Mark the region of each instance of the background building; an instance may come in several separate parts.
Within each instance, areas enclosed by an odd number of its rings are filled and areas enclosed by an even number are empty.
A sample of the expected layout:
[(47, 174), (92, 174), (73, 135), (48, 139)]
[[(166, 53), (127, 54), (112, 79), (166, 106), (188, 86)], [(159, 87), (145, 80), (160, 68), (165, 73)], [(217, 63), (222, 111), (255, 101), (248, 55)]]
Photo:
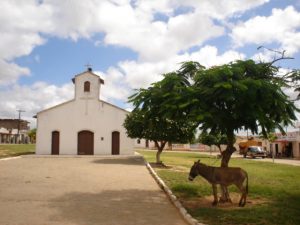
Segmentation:
[(275, 157), (281, 157), (296, 158), (300, 158), (300, 132), (298, 131), (294, 131), (292, 132), (286, 132), (286, 135), (282, 135), (281, 133), (277, 133), (275, 134), (277, 138), (273, 143), (269, 143), (269, 147), (271, 153), (272, 151), (274, 155), (275, 153)]
[(28, 133), (30, 128), (29, 127), (29, 122), (25, 120), (13, 119), (0, 119), (0, 143), (28, 143), (29, 141)]

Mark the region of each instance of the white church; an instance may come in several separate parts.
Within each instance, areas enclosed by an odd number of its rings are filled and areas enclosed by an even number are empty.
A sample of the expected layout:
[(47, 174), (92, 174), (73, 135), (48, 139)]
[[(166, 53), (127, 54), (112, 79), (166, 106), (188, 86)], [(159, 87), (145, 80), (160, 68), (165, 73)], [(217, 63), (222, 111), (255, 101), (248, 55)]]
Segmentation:
[(122, 126), (126, 116), (129, 112), (123, 109), (99, 99), (101, 85), (105, 83), (99, 76), (93, 73), (90, 67), (88, 70), (75, 76), (72, 80), (75, 86), (75, 95), (74, 99), (47, 109), (37, 113), (37, 131), (36, 154), (43, 155), (108, 155), (129, 155), (133, 154), (134, 140), (127, 137), (125, 128)]

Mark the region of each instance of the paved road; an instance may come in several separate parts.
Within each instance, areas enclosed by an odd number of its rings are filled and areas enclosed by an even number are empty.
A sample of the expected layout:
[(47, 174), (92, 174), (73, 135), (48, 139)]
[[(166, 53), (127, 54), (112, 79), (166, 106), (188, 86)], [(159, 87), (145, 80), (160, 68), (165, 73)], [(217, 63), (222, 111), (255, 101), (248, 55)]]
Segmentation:
[(146, 168), (141, 157), (118, 158), (78, 157), (27, 157), (8, 160), (0, 160), (0, 225), (7, 225), (106, 225), (152, 225), (156, 224), (165, 225), (187, 225), (181, 216), (152, 178)]
[[(284, 164), (296, 166), (300, 166), (300, 160), (299, 158), (295, 159), (285, 159), (275, 158), (274, 161), (274, 163)], [(258, 158), (253, 159), (251, 158), (245, 158), (241, 155), (239, 153), (235, 152), (236, 153), (233, 153), (231, 157), (234, 158), (240, 158), (244, 160), (253, 160), (257, 161), (272, 162), (273, 164), (273, 159), (271, 158), (264, 158), (266, 159)], [(185, 153), (189, 153), (194, 154), (194, 153), (202, 155), (200, 154), (203, 154), (212, 156), (216, 156), (215, 157), (220, 154), (219, 153), (219, 152), (207, 152), (185, 151), (164, 151), (166, 152), (170, 152)]]
[[(274, 163), (283, 164), (291, 165), (296, 166), (300, 166), (300, 160), (298, 159), (279, 159), (275, 158), (274, 161)], [(260, 158), (257, 158), (253, 159), (248, 159), (251, 160), (262, 161), (269, 162), (273, 162), (273, 159), (269, 158), (262, 159)]]

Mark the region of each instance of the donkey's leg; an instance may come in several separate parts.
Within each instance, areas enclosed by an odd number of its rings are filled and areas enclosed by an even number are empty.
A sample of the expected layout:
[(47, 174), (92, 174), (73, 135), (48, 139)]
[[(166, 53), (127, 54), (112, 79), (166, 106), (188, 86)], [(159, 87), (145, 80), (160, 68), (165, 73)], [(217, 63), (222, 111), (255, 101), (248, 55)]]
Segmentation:
[(239, 184), (235, 185), (237, 186), (241, 193), (241, 197), (239, 202), (239, 206), (241, 207), (245, 206), (246, 202), (246, 194), (247, 196), (246, 188), (242, 185), (244, 184)]
[(228, 202), (232, 203), (232, 201), (229, 194), (228, 187), (227, 186), (223, 186), (225, 187), (225, 193), (227, 201)]
[(227, 190), (225, 186), (221, 185), (220, 184), (221, 190), (221, 195), (219, 199), (219, 202), (222, 203), (226, 202), (227, 198), (227, 193), (226, 195), (227, 191)]
[(221, 190), (222, 194), (219, 200), (219, 202), (223, 203), (228, 202), (232, 203), (232, 201), (231, 201), (228, 189), (228, 187), (224, 185), (219, 185), (221, 186)]
[(246, 204), (247, 195), (247, 191), (245, 189), (244, 197), (244, 201), (242, 206), (245, 206)]
[(215, 205), (213, 206), (217, 205), (218, 201), (217, 190), (217, 185), (216, 184), (212, 184), (213, 193), (214, 197), (214, 201), (213, 201), (212, 205)]
[(243, 201), (241, 206), (243, 206), (241, 207), (245, 206), (247, 197), (248, 192), (247, 194), (246, 186), (245, 188), (243, 185)]

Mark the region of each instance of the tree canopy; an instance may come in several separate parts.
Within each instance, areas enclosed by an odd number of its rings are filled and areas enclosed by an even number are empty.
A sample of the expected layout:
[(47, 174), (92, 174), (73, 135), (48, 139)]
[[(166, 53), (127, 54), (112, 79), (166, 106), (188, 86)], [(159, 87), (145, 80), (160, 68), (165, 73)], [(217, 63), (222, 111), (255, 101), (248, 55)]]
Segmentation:
[[(180, 69), (172, 74), (176, 77), (178, 83), (180, 79), (184, 79), (185, 85), (179, 85), (177, 90), (168, 92), (160, 99), (159, 110), (162, 116), (172, 117), (176, 118), (176, 115), (183, 117), (188, 121), (192, 121), (197, 123), (203, 132), (209, 132), (213, 134), (219, 134), (227, 136), (227, 148), (222, 157), (222, 166), (227, 166), (231, 155), (235, 150), (233, 145), (235, 140), (234, 132), (241, 130), (249, 130), (255, 134), (261, 133), (265, 136), (277, 128), (284, 134), (284, 127), (292, 124), (296, 119), (295, 112), (300, 110), (295, 106), (295, 102), (286, 95), (284, 91), (285, 88), (294, 88), (296, 92), (299, 88), (300, 75), (299, 70), (294, 70), (282, 75), (278, 73), (280, 68), (274, 65), (279, 59), (270, 62), (256, 62), (252, 60), (240, 60), (223, 65), (206, 68), (197, 62), (187, 62), (183, 63)], [(168, 83), (169, 75), (162, 80), (154, 85)], [(141, 105), (147, 102), (142, 100), (138, 103)]]
[[(261, 62), (257, 63), (252, 60), (238, 60), (238, 61), (223, 65), (209, 68), (199, 67), (197, 62), (190, 62), (183, 64), (184, 70), (189, 75), (189, 67), (194, 75), (194, 83), (191, 90), (186, 90), (189, 94), (189, 98), (181, 98), (178, 102), (185, 107), (193, 121), (197, 121), (201, 130), (226, 135), (227, 139), (227, 148), (222, 159), (222, 166), (227, 166), (231, 155), (235, 150), (234, 145), (234, 132), (244, 129), (248, 129), (253, 133), (257, 133), (261, 132), (265, 136), (274, 129), (278, 129), (284, 133), (284, 126), (291, 125), (294, 119), (296, 120), (295, 112), (299, 111), (292, 100), (284, 93), (283, 88), (292, 87), (298, 88), (296, 83), (292, 83), (299, 79), (299, 71), (294, 71), (282, 76), (278, 75), (279, 68), (270, 63), (265, 63)], [(173, 99), (173, 104), (176, 104), (177, 99)], [(192, 68), (191, 64), (197, 65)], [(171, 109), (165, 109), (167, 112)]]
[[(180, 96), (184, 95), (183, 90), (190, 85), (189, 81), (183, 76), (181, 76), (176, 72), (165, 74), (163, 80), (154, 84), (146, 89), (140, 89), (128, 99), (135, 107), (133, 111), (127, 116), (124, 123), (124, 127), (126, 128), (128, 136), (132, 138), (141, 138), (154, 141), (158, 149), (157, 156), (157, 163), (160, 163), (160, 155), (164, 147), (167, 142), (186, 143), (193, 139), (194, 135), (194, 131), (196, 127), (196, 123), (192, 121), (188, 121), (186, 118), (186, 113), (182, 111), (176, 111), (171, 115), (167, 115), (162, 111), (163, 107), (162, 104), (168, 104), (167, 102), (170, 97), (172, 99), (176, 96)], [(176, 105), (172, 108), (175, 109)]]
[[(227, 147), (222, 156), (222, 166), (228, 166), (231, 155), (235, 150), (234, 146), (235, 138), (234, 133), (240, 130), (249, 130), (255, 134), (261, 133), (265, 137), (271, 132), (278, 128), (284, 134), (284, 127), (292, 124), (297, 119), (294, 113), (299, 111), (294, 102), (283, 90), (287, 88), (292, 88), (296, 91), (300, 91), (300, 70), (292, 70), (282, 75), (278, 74), (280, 68), (274, 65), (278, 61), (284, 59), (284, 52), (281, 57), (270, 62), (256, 62), (252, 60), (239, 60), (223, 65), (206, 68), (198, 62), (184, 62), (179, 70), (164, 75), (162, 80), (153, 84), (147, 89), (141, 89), (128, 99), (135, 107), (131, 115), (129, 115), (125, 124), (128, 134), (132, 137), (146, 138), (155, 141), (185, 141), (190, 138), (190, 134), (198, 125), (202, 132), (208, 132), (214, 135), (219, 134), (227, 138)], [(136, 133), (133, 135), (128, 121), (139, 122), (140, 128), (135, 124)]]

